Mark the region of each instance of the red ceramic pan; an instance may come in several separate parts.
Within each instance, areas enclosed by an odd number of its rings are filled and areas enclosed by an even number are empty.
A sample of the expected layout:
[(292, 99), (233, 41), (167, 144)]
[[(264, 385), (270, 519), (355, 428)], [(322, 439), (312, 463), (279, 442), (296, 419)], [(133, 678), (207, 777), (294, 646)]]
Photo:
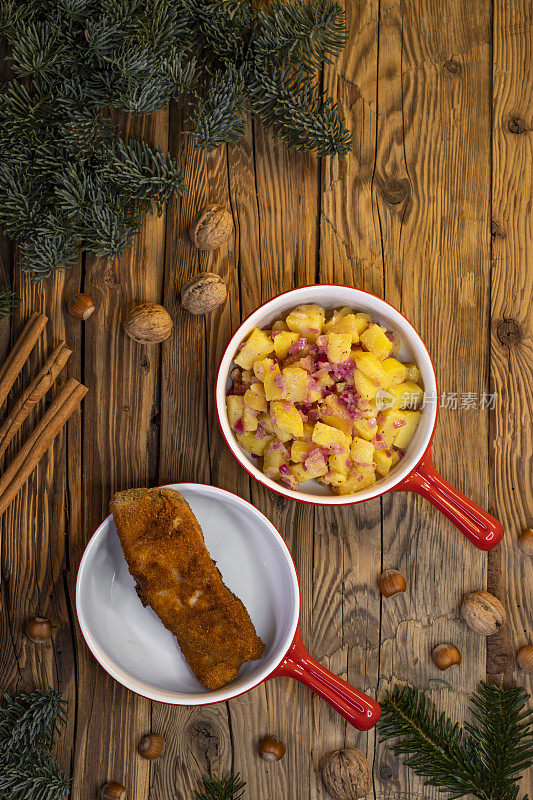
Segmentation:
[[(490, 550), (499, 543), (504, 533), (501, 523), (449, 484), (434, 468), (431, 457), (431, 444), (438, 413), (438, 392), (435, 371), (429, 354), (420, 336), (404, 316), (382, 299), (359, 289), (337, 285), (316, 285), (299, 288), (280, 295), (261, 306), (244, 321), (232, 337), (221, 359), (216, 382), (216, 405), (220, 427), (227, 444), (239, 463), (257, 480), (269, 488), (287, 497), (308, 503), (333, 506), (357, 503), (377, 497), (389, 491), (413, 491), (423, 496), (450, 519), (469, 540), (482, 550)], [(228, 422), (225, 403), (226, 394), (231, 382), (229, 377), (238, 346), (254, 327), (262, 328), (301, 304), (318, 304), (329, 310), (345, 306), (370, 314), (373, 320), (399, 335), (402, 343), (399, 358), (404, 361), (416, 362), (421, 372), (425, 394), (422, 416), (416, 433), (403, 458), (386, 477), (381, 478), (372, 486), (351, 495), (337, 496), (330, 494), (327, 488), (314, 481), (303, 482), (296, 492), (269, 478), (257, 467), (250, 455), (241, 448)]]
[(323, 698), (355, 727), (367, 731), (378, 721), (381, 711), (377, 702), (323, 667), (309, 655), (303, 644), (299, 627), (300, 597), (296, 568), (283, 538), (271, 522), (251, 504), (231, 493), (215, 487), (198, 484), (171, 484), (168, 488), (176, 489), (186, 498), (202, 527), (207, 547), (221, 572), (227, 586), (244, 602), (258, 633), (266, 645), (262, 659), (243, 664), (236, 680), (215, 691), (209, 691), (198, 682), (186, 663), (173, 636), (164, 627), (150, 608), (144, 608), (138, 597), (121, 548), (112, 517), (107, 517), (90, 540), (80, 563), (76, 587), (76, 610), (81, 631), (90, 650), (101, 665), (112, 677), (136, 693), (157, 701), (176, 705), (195, 706), (226, 701), (254, 688), (266, 680), (281, 676), (294, 677)]

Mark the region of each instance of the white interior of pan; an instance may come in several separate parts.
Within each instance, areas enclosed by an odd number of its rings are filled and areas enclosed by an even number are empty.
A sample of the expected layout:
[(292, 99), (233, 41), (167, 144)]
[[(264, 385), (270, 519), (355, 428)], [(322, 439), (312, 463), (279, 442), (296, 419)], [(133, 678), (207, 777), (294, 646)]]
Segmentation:
[(142, 607), (121, 548), (112, 517), (106, 519), (92, 537), (83, 556), (77, 577), (76, 604), (79, 623), (89, 648), (105, 670), (129, 689), (155, 700), (182, 705), (196, 705), (222, 701), (248, 690), (265, 678), (274, 670), (290, 646), (297, 626), (299, 613), (299, 592), (296, 572), (289, 552), (278, 531), (259, 511), (237, 496), (213, 487), (196, 484), (172, 484), (185, 497), (202, 526), (206, 545), (222, 574), (225, 583), (244, 603), (258, 632), (267, 647), (261, 660), (244, 664), (236, 680), (220, 690), (209, 692), (196, 679), (184, 659), (174, 636), (165, 628), (151, 609)]
[[(216, 388), (216, 402), (221, 429), (228, 444), (239, 461), (255, 478), (270, 488), (286, 496), (309, 502), (331, 505), (339, 505), (366, 500), (390, 490), (411, 472), (418, 462), (429, 444), (434, 427), (438, 406), (436, 377), (429, 354), (422, 340), (414, 328), (396, 309), (375, 296), (354, 288), (335, 285), (315, 285), (290, 291), (266, 303), (250, 315), (237, 330), (230, 341), (220, 363)], [(234, 365), (233, 358), (239, 345), (254, 327), (262, 327), (282, 317), (297, 306), (311, 303), (322, 305), (328, 312), (346, 305), (358, 312), (365, 312), (371, 315), (374, 321), (399, 334), (402, 343), (399, 355), (400, 361), (417, 363), (421, 371), (426, 399), (420, 423), (404, 457), (385, 478), (379, 478), (375, 485), (349, 496), (334, 496), (327, 487), (314, 480), (301, 484), (298, 491), (293, 491), (265, 476), (257, 466), (256, 460), (241, 448), (228, 422), (225, 406), (225, 396), (231, 385), (230, 373)]]

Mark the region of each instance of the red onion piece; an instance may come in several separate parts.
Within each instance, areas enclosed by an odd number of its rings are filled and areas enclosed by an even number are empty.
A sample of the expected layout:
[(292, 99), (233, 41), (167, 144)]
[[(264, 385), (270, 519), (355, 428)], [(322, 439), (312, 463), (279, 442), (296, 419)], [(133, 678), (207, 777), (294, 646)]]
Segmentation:
[(236, 433), (240, 435), (244, 434), (244, 426), (242, 418), (240, 418), (235, 422), (234, 426), (234, 429)]

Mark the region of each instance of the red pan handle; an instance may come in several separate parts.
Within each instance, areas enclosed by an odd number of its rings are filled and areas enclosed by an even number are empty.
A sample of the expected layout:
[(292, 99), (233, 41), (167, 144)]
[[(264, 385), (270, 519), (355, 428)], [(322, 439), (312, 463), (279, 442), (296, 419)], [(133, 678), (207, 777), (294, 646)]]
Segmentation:
[(269, 677), (288, 676), (298, 680), (324, 699), (350, 723), (359, 730), (368, 730), (376, 724), (381, 714), (381, 708), (377, 702), (332, 673), (325, 668), (310, 656), (303, 644), (300, 630), (298, 626), (292, 644), (282, 662)]
[(430, 448), (428, 448), (422, 459), (411, 473), (401, 482), (397, 486), (393, 487), (393, 491), (413, 491), (423, 496), (427, 499), (459, 528), (465, 536), (481, 550), (488, 551), (495, 547), (502, 539), (504, 532), (502, 524), (496, 519), (458, 491), (444, 480), (436, 470), (432, 462)]

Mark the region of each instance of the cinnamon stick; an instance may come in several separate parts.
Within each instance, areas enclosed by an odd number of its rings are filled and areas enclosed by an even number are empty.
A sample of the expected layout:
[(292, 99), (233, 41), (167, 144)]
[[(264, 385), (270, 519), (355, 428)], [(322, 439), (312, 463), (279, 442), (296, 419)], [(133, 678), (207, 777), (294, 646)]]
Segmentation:
[(30, 353), (33, 348), (46, 324), (48, 319), (45, 315), (33, 312), (27, 321), (21, 333), (15, 343), (6, 360), (0, 369), (0, 407), (1, 407), (28, 358)]
[(76, 380), (70, 378), (58, 393), (32, 433), (4, 472), (0, 479), (0, 516), (6, 510), (37, 465), (67, 421), (79, 405), (88, 390)]
[(0, 457), (3, 455), (10, 442), (34, 406), (46, 394), (65, 365), (72, 352), (63, 339), (48, 358), (40, 371), (19, 398), (13, 407), (0, 428)]

